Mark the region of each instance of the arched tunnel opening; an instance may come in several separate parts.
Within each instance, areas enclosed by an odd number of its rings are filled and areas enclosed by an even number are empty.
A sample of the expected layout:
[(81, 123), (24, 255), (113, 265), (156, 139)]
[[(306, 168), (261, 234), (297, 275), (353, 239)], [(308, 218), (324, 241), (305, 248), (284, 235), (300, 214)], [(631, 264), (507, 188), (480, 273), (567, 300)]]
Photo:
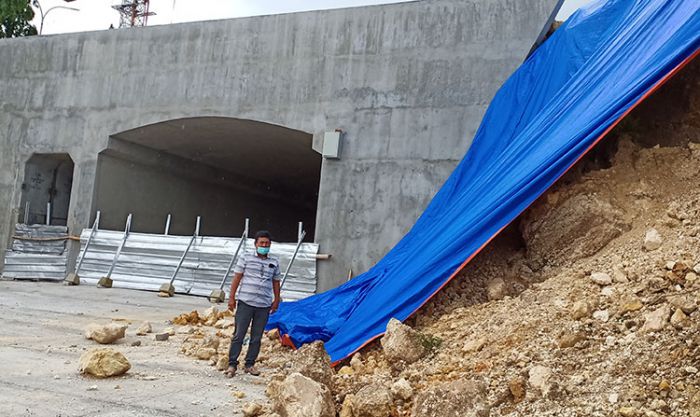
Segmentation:
[(217, 117), (197, 117), (165, 121), (111, 135), (108, 147), (98, 155), (93, 204), (93, 218), (97, 209), (101, 211), (100, 228), (122, 230), (128, 213), (133, 215), (131, 231), (147, 233), (165, 233), (167, 216), (171, 215), (169, 234), (189, 235), (193, 233), (197, 216), (201, 216), (200, 235), (217, 236), (240, 236), (246, 218), (250, 218), (251, 232), (262, 229), (269, 230), (277, 241), (297, 241), (298, 221), (304, 222), (307, 240), (313, 240), (322, 157), (312, 149), (312, 134), (257, 121)]
[(22, 187), (20, 206), (23, 211), (21, 218), (24, 224), (46, 224), (67, 226), (67, 221), (73, 180), (74, 162), (67, 153), (34, 153), (25, 164), (25, 172)]

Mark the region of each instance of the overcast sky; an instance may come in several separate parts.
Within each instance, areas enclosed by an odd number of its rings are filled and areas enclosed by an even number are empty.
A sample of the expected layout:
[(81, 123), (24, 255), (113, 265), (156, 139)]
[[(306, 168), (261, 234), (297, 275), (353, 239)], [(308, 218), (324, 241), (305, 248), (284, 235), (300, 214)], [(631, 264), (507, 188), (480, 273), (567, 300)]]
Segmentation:
[[(148, 26), (183, 22), (220, 19), (311, 10), (402, 2), (403, 0), (151, 0), (150, 10), (157, 15), (149, 17)], [(68, 4), (61, 0), (39, 0), (45, 13), (53, 6), (63, 6), (77, 8), (81, 11), (74, 11), (57, 8), (47, 13), (44, 22), (43, 34), (49, 34), (107, 29), (111, 24), (118, 28), (119, 14), (110, 6), (121, 3), (121, 0), (76, 0)], [(563, 20), (579, 7), (591, 0), (566, 0), (557, 19)], [(33, 23), (39, 28), (41, 20), (38, 10)]]

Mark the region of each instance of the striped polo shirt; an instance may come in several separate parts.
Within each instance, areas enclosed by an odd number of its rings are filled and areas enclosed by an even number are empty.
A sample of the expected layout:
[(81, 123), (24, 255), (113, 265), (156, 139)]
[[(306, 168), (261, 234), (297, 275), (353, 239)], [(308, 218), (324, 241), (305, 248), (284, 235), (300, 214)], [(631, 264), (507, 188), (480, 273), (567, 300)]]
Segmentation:
[(278, 259), (270, 256), (266, 258), (262, 258), (253, 253), (247, 253), (239, 258), (234, 269), (234, 273), (241, 273), (243, 274), (238, 291), (237, 299), (255, 307), (270, 307), (274, 300), (272, 281), (281, 279)]

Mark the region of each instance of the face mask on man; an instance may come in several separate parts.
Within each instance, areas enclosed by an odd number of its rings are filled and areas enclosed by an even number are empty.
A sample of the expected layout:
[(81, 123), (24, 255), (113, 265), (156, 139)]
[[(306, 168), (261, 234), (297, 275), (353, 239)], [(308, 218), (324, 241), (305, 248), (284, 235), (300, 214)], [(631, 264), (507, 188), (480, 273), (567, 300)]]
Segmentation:
[(261, 255), (267, 255), (269, 252), (270, 248), (268, 247), (257, 247), (257, 253)]

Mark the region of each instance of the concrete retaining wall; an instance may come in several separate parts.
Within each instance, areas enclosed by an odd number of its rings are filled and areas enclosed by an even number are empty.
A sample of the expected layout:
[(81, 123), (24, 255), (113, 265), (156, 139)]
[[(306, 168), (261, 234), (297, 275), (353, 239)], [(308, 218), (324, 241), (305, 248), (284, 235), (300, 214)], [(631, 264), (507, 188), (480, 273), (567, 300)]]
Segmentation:
[(73, 233), (88, 225), (93, 207), (97, 154), (106, 148), (110, 135), (152, 123), (186, 117), (215, 116), (257, 120), (313, 134), (317, 146), (324, 130), (344, 129), (341, 159), (323, 161), (315, 237), (323, 252), (334, 254), (332, 259), (319, 264), (321, 291), (343, 282), (350, 268), (356, 274), (367, 269), (392, 247), (409, 228), (465, 152), (486, 107), (498, 87), (524, 59), (557, 0), (434, 0), (399, 4), (130, 29), (5, 40), (0, 40), (0, 223), (1, 254), (19, 208), (24, 163), (33, 152), (68, 152), (76, 164), (68, 223)]

